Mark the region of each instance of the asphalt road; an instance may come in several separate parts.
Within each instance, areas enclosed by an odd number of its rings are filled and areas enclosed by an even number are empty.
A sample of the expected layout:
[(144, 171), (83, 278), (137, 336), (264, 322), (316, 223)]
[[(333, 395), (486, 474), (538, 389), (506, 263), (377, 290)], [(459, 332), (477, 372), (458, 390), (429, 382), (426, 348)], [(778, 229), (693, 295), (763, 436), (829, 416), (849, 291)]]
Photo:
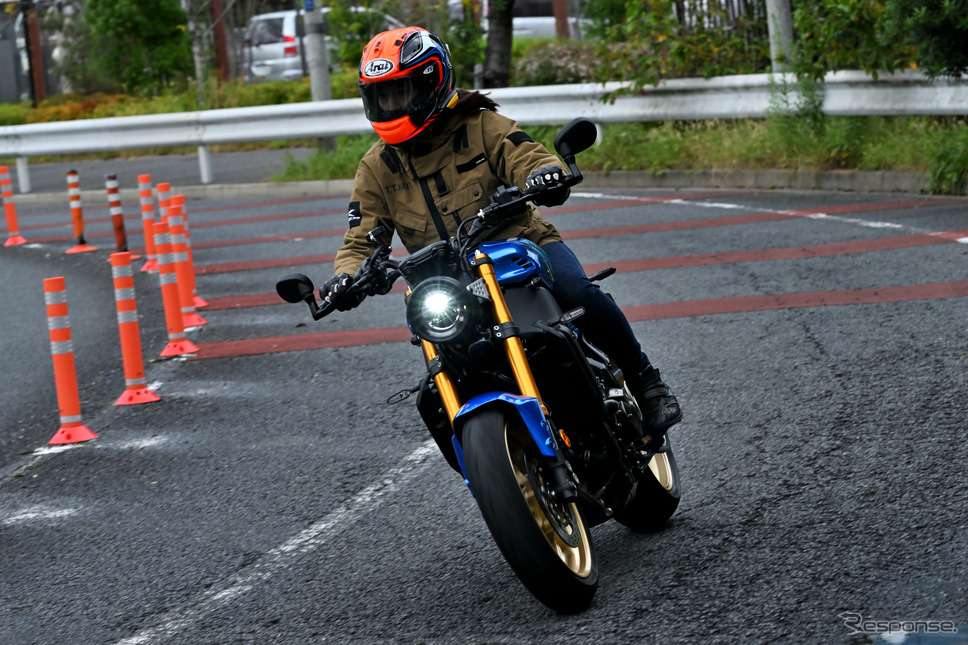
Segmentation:
[[(850, 611), (873, 621), (951, 621), (961, 632), (905, 642), (968, 642), (968, 475), (963, 450), (968, 382), (968, 219), (965, 200), (913, 196), (733, 191), (584, 191), (548, 214), (589, 269), (616, 265), (620, 271), (605, 283), (684, 406), (685, 421), (672, 432), (683, 478), (683, 501), (667, 530), (642, 537), (611, 523), (592, 530), (601, 562), (601, 588), (588, 612), (560, 617), (535, 602), (503, 563), (464, 485), (433, 450), (411, 404), (385, 405), (387, 396), (412, 384), (424, 369), (417, 350), (399, 339), (404, 314), (400, 295), (368, 299), (359, 310), (313, 323), (304, 307), (281, 304), (272, 294), (275, 277), (296, 269), (320, 281), (328, 275), (345, 221), (346, 194), (305, 199), (193, 201), (188, 206), (205, 326), (188, 333), (201, 351), (189, 361), (157, 358), (166, 341), (157, 276), (139, 273), (136, 286), (148, 380), (163, 400), (141, 406), (114, 406), (124, 386), (106, 250), (113, 244), (105, 209), (91, 211), (88, 237), (98, 253), (66, 256), (71, 243), (66, 208), (23, 208), (20, 226), (33, 245), (0, 249), (3, 397), (0, 484), (0, 641), (14, 643), (628, 643), (879, 643), (876, 634), (850, 634)], [(58, 426), (40, 279), (66, 275), (84, 421), (100, 438), (55, 453), (44, 447)]]

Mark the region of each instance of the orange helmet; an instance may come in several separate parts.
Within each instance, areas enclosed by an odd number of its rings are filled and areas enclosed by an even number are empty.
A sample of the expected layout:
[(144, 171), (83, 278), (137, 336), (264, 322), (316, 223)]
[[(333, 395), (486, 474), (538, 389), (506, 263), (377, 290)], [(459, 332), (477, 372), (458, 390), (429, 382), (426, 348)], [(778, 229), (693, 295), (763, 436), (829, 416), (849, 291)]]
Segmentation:
[(366, 117), (378, 135), (387, 143), (398, 144), (410, 141), (425, 131), (445, 107), (456, 97), (453, 69), (447, 47), (438, 37), (425, 29), (411, 26), (383, 32), (373, 37), (364, 48), (360, 65), (359, 82)]

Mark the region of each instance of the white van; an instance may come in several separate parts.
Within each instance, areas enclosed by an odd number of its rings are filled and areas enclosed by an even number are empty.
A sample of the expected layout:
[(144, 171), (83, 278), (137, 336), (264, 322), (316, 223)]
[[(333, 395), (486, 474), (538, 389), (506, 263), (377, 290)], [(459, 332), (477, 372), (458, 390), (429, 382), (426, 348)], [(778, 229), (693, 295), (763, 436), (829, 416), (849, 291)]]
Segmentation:
[[(248, 83), (272, 80), (295, 80), (308, 75), (304, 50), (305, 24), (302, 10), (288, 10), (255, 15), (250, 21), (245, 35), (244, 58), (245, 79)], [(373, 18), (369, 21), (371, 36), (385, 30), (406, 26), (397, 19), (381, 12), (354, 6), (352, 12), (366, 12)], [(330, 35), (328, 23), (326, 19), (330, 7), (322, 7), (325, 36), (330, 53), (331, 67), (338, 54), (338, 43), (335, 36)]]

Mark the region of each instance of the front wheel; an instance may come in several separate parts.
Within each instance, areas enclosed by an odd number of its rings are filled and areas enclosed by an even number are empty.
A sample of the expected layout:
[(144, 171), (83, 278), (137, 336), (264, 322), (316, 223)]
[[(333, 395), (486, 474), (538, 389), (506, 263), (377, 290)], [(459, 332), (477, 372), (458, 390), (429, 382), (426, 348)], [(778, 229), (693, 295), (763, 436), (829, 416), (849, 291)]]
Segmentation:
[(506, 560), (519, 578), (535, 597), (550, 608), (563, 613), (575, 613), (588, 607), (596, 591), (598, 582), (598, 565), (582, 513), (575, 503), (566, 504), (555, 498), (547, 458), (541, 455), (530, 433), (516, 415), (506, 416), (501, 410), (485, 410), (467, 421), (463, 428), (462, 445), (468, 477), (485, 522)]

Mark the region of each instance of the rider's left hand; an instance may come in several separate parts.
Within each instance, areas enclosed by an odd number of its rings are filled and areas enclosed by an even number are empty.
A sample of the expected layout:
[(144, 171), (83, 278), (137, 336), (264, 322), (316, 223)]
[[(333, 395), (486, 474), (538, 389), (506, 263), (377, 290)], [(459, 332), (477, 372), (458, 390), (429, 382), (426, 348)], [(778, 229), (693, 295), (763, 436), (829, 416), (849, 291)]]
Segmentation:
[(531, 173), (526, 180), (526, 189), (539, 191), (531, 201), (540, 206), (556, 206), (562, 204), (568, 197), (571, 190), (567, 187), (558, 185), (564, 176), (563, 170), (557, 166), (547, 166)]

